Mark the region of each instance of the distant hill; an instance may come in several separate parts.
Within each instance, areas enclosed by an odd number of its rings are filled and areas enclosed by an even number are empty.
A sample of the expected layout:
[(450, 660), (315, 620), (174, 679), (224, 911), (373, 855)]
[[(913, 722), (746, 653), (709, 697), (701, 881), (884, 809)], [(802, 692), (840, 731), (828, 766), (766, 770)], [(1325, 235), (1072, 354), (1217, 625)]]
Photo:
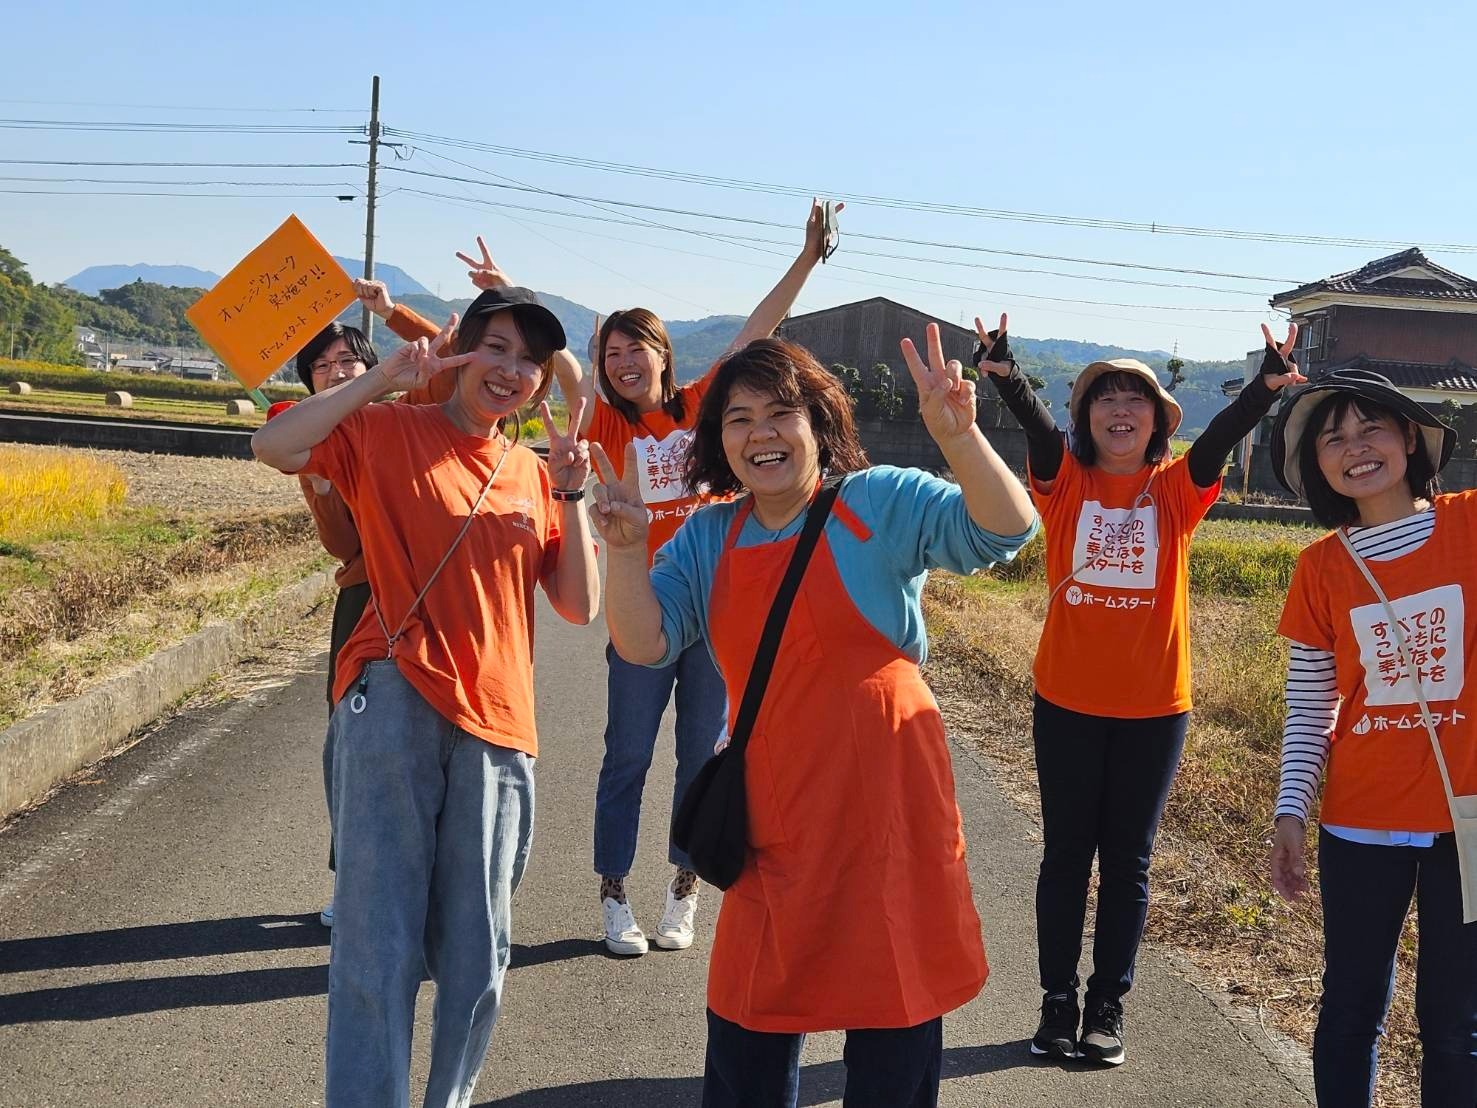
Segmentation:
[(211, 288), (221, 277), (214, 273), (187, 266), (136, 264), (132, 265), (99, 265), (91, 266), (65, 280), (62, 284), (93, 297), (105, 289), (121, 288), (138, 280), (163, 286), (190, 288)]
[[(410, 295), (431, 295), (430, 290), (411, 277), (403, 270), (396, 266), (376, 261), (375, 266), (375, 278), (385, 282), (392, 297), (397, 298)], [(333, 256), (351, 277), (359, 277), (363, 275), (364, 260)]]
[[(132, 265), (92, 265), (61, 283), (80, 292), (94, 296), (105, 289), (120, 288), (137, 280), (168, 287), (200, 288), (209, 289), (221, 279), (219, 274), (183, 265), (154, 265), (141, 263)], [(430, 291), (397, 266), (376, 262), (376, 277), (385, 281), (393, 297), (421, 294), (430, 295)], [(363, 260), (335, 256), (335, 260), (353, 277), (363, 273)]]

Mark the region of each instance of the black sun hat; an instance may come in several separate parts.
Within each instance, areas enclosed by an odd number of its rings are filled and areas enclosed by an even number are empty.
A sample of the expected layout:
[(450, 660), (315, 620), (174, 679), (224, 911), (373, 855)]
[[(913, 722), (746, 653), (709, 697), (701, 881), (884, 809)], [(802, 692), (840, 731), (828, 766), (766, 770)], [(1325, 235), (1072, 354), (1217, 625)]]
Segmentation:
[(470, 304), (462, 315), (463, 321), (504, 310), (511, 310), (520, 329), (526, 332), (531, 330), (544, 337), (551, 352), (564, 348), (566, 344), (565, 331), (557, 316), (540, 302), (532, 290), (522, 287), (508, 285), (485, 290)]
[(1316, 407), (1332, 393), (1347, 393), (1370, 401), (1403, 416), (1419, 429), (1422, 445), (1434, 471), (1439, 472), (1450, 459), (1456, 444), (1456, 433), (1437, 419), (1428, 409), (1399, 390), (1384, 376), (1372, 370), (1349, 368), (1329, 372), (1284, 401), (1274, 424), (1272, 440), (1272, 461), (1278, 480), (1290, 491), (1301, 497), (1303, 490), (1299, 445)]

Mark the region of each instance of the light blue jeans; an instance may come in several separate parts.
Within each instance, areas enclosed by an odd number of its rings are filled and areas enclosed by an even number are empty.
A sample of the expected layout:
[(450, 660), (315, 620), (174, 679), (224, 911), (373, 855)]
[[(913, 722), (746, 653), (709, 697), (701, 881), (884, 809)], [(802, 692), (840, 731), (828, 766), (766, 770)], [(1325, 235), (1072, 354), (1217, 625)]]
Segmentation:
[(325, 1102), (328, 1108), (409, 1106), (409, 1071), (416, 996), (425, 969), (436, 984), (430, 1070), (424, 1101), (427, 1108), (466, 1108), (500, 1009), (501, 989), (510, 954), (511, 900), (523, 873), (531, 844), (534, 804), (533, 760), (523, 753), (490, 744), (461, 731), (433, 710), (388, 660), (368, 664), (363, 712), (354, 713), (356, 684), (335, 709), (333, 779), (337, 875), (330, 959)]
[[(598, 780), (594, 826), (594, 869), (600, 876), (623, 877), (630, 873), (636, 852), (642, 794), (662, 717), (676, 688), (676, 770), (672, 808), (674, 815), (688, 786), (712, 754), (726, 727), (727, 701), (725, 685), (703, 642), (688, 647), (669, 667), (653, 668), (627, 663), (608, 644), (608, 721), (605, 733), (605, 753)], [(689, 859), (669, 841), (669, 859), (675, 866), (690, 868)]]

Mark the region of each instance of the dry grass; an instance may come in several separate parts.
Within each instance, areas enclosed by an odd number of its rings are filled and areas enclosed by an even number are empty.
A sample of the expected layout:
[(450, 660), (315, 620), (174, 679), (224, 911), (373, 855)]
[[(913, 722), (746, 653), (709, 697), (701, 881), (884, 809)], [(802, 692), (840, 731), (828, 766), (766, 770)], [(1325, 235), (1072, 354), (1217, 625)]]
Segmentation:
[[(1321, 977), (1321, 916), (1316, 895), (1297, 905), (1284, 904), (1269, 888), (1266, 859), (1278, 776), (1286, 647), (1275, 635), (1278, 573), (1232, 573), (1230, 580), (1259, 582), (1257, 593), (1247, 599), (1197, 595), (1192, 606), (1195, 711), (1183, 760), (1156, 845), (1148, 935), (1185, 952), (1212, 983), (1256, 1008), (1263, 1020), (1310, 1048)], [(924, 599), (933, 649), (929, 667), (950, 728), (973, 739), (990, 758), (1007, 793), (1024, 809), (1039, 815), (1030, 732), (1031, 666), (1044, 615), (1044, 588), (1028, 565), (1022, 582), (934, 575)], [(1413, 936), (1402, 941), (1396, 999), (1382, 1056), (1378, 1104), (1388, 1107), (1418, 1103), (1418, 1052), (1413, 1015)], [(1243, 558), (1249, 565), (1275, 565), (1283, 554), (1251, 550)], [(1218, 550), (1212, 557), (1224, 562), (1233, 552)], [(979, 718), (982, 703), (992, 708), (988, 720)], [(1211, 543), (1229, 543), (1227, 536), (1210, 534)], [(1202, 573), (1201, 582), (1221, 579)]]
[(24, 448), (0, 446), (0, 543), (23, 541), (106, 518), (122, 504), (128, 487), (120, 469), (96, 458), (69, 452), (40, 453)]
[(237, 614), (277, 588), (326, 563), (296, 483), (252, 463), (205, 459), (176, 459), (28, 447), (2, 449), (16, 457), (0, 460), (0, 488), (13, 472), (48, 472), (59, 467), (90, 467), (116, 481), (121, 499), (123, 470), (130, 476), (128, 501), (102, 518), (53, 508), (46, 526), (35, 525), (0, 543), (0, 727), (79, 691), (116, 667), (184, 637), (211, 619)]

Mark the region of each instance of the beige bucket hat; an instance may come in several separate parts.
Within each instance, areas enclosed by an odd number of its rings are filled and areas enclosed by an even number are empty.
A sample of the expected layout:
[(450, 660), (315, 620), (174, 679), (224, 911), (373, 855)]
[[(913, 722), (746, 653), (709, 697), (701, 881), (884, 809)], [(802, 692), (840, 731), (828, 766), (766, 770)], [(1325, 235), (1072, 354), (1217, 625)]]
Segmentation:
[(1167, 390), (1162, 386), (1153, 370), (1140, 360), (1128, 358), (1094, 361), (1083, 369), (1074, 382), (1069, 399), (1069, 414), (1074, 424), (1078, 423), (1080, 404), (1092, 382), (1102, 375), (1110, 373), (1126, 373), (1142, 378), (1150, 387), (1153, 394), (1164, 408), (1166, 417), (1167, 435), (1172, 437), (1183, 419), (1182, 409)]

